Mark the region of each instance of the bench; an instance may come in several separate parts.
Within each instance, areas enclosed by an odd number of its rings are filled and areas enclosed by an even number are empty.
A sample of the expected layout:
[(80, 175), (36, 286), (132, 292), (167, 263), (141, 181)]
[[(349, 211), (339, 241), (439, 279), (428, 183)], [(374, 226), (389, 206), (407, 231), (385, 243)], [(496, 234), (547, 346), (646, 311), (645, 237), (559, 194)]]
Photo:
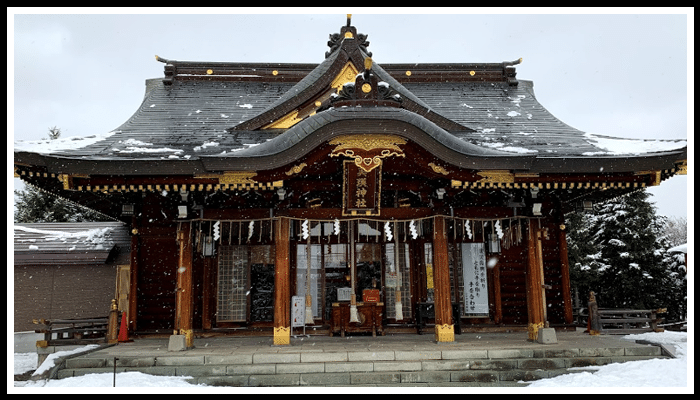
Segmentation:
[[(658, 315), (666, 312), (666, 308), (653, 310), (625, 309), (611, 309), (599, 308), (599, 314), (603, 333), (614, 335), (620, 335), (633, 334), (647, 332), (662, 332), (665, 330), (658, 325), (663, 320)], [(579, 315), (583, 321), (587, 321), (588, 317), (587, 310), (582, 310)]]

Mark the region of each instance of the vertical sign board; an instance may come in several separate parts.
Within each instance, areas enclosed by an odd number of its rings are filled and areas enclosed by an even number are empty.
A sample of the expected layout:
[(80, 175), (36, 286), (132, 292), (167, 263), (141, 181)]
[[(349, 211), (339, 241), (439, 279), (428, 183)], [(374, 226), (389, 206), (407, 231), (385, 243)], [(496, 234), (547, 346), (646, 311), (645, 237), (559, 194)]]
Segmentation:
[(305, 316), (305, 296), (292, 296), (291, 313), (291, 327), (300, 327), (304, 326)]
[(462, 264), (464, 288), (464, 309), (467, 316), (488, 316), (488, 291), (487, 276), (485, 254), (485, 247), (483, 243), (462, 243)]
[(369, 171), (357, 166), (354, 161), (344, 161), (344, 171), (343, 188), (344, 192), (343, 205), (343, 215), (379, 215), (380, 211), (381, 185), (381, 166), (376, 167)]

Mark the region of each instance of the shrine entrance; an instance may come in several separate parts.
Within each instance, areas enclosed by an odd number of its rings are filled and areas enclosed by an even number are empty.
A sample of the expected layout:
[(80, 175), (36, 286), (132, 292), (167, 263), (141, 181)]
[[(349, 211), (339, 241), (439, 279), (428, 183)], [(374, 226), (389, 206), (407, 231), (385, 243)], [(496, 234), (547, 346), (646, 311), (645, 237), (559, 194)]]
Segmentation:
[[(309, 292), (314, 322), (318, 324), (332, 324), (334, 306), (350, 302), (354, 292), (358, 303), (381, 303), (382, 315), (388, 320), (403, 322), (410, 322), (412, 317), (411, 253), (408, 244), (396, 242), (386, 243), (383, 223), (376, 221), (364, 221), (356, 220), (336, 224), (329, 222), (309, 222), (309, 232), (306, 240), (299, 236), (296, 246), (294, 295), (305, 297)], [(402, 310), (396, 313), (397, 301)]]
[[(383, 323), (390, 326), (415, 326), (417, 304), (433, 304), (435, 300), (434, 259), (435, 246), (432, 240), (432, 219), (421, 221), (396, 221), (351, 220), (340, 223), (317, 221), (294, 221), (292, 232), (296, 239), (294, 246), (294, 282), (292, 286), (293, 295), (305, 298), (308, 292), (314, 325), (334, 325), (334, 307), (348, 307), (354, 300), (357, 304), (376, 303), (380, 308)], [(451, 242), (447, 248), (449, 269), (449, 297), (458, 318), (489, 318), (489, 292), (485, 243)]]
[[(493, 268), (489, 268), (489, 260), (499, 256), (499, 249), (490, 247), (490, 232), (499, 227), (492, 222), (439, 217), (390, 221), (363, 219), (331, 220), (321, 221), (288, 219), (288, 240), (271, 231), (274, 220), (238, 221), (203, 221), (197, 225), (195, 246), (206, 258), (210, 257), (216, 273), (212, 315), (218, 328), (266, 327), (275, 321), (275, 315), (289, 306), (278, 303), (280, 297), (296, 297), (304, 299), (304, 324), (294, 326), (311, 326), (337, 334), (359, 332), (384, 333), (388, 330), (419, 333), (442, 318), (442, 325), (461, 325), (462, 320), (472, 324), (493, 323), (498, 316), (498, 297), (499, 284)], [(442, 220), (442, 243), (435, 234), (436, 219)], [(278, 281), (278, 276), (288, 262), (287, 280)], [(213, 250), (209, 249), (208, 232), (212, 232)], [(289, 257), (276, 253), (289, 248)], [(283, 292), (288, 286), (288, 294), (278, 293), (278, 284)], [(440, 303), (442, 315), (436, 314)]]

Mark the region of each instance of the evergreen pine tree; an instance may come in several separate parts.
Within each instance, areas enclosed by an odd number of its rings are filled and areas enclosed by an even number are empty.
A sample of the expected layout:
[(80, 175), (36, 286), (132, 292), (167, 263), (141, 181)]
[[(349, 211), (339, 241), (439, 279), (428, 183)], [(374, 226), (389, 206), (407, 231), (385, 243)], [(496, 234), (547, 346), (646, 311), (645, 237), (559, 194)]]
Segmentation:
[(592, 291), (596, 293), (598, 304), (604, 308), (652, 309), (667, 308), (670, 312), (665, 316), (669, 319), (678, 315), (685, 302), (684, 276), (680, 276), (679, 268), (665, 252), (669, 246), (663, 233), (664, 219), (656, 215), (656, 210), (649, 201), (650, 194), (643, 190), (610, 200), (595, 207), (595, 212), (584, 215), (572, 214), (567, 217), (570, 268), (572, 288), (577, 288), (580, 296)]
[[(25, 190), (14, 190), (15, 200), (14, 223), (23, 223), (60, 222), (72, 222), (105, 221), (110, 220), (106, 216), (83, 207), (57, 196), (30, 186), (26, 186)], [(48, 136), (52, 140), (58, 139), (62, 133), (58, 127), (49, 128)]]
[(28, 186), (23, 190), (14, 190), (15, 200), (14, 223), (21, 223), (69, 222), (86, 222), (107, 221), (110, 219), (101, 214), (83, 207), (57, 196), (35, 188)]
[(566, 227), (567, 225), (567, 250), (569, 259), (571, 288), (573, 292), (572, 295), (575, 301), (574, 306), (585, 308), (589, 291), (597, 291), (598, 283), (598, 274), (591, 272), (589, 262), (587, 255), (595, 253), (590, 231), (588, 228), (591, 224), (591, 215), (582, 213), (572, 213), (567, 216)]

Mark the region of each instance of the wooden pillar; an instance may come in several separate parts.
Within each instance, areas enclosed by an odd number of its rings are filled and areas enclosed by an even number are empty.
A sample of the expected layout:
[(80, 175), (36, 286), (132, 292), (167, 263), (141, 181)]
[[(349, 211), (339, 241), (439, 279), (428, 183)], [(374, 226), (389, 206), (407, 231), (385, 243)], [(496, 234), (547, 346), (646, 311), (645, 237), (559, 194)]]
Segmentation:
[(530, 219), (528, 225), (528, 242), (527, 240), (528, 251), (526, 277), (526, 285), (528, 316), (528, 339), (536, 342), (539, 329), (544, 327), (545, 320), (544, 297), (544, 286), (541, 245), (540, 242), (540, 231), (538, 228), (538, 220)]
[(193, 327), (193, 274), (191, 228), (191, 221), (181, 223), (177, 232), (177, 238), (179, 245), (179, 256), (177, 274), (177, 291), (176, 300), (175, 329), (177, 334), (185, 336), (185, 344), (186, 348), (192, 348), (194, 344)]
[(128, 330), (134, 332), (137, 328), (137, 321), (138, 277), (139, 271), (138, 267), (139, 241), (139, 233), (134, 217), (131, 224), (131, 235), (130, 268), (130, 274), (129, 303), (127, 313), (125, 314), (128, 320)]
[(433, 245), (434, 249), (433, 258), (433, 275), (435, 294), (435, 333), (437, 342), (454, 342), (454, 326), (452, 323), (452, 308), (450, 291), (449, 261), (445, 219), (441, 216), (434, 217), (433, 236)]
[(566, 228), (562, 220), (560, 227), (559, 234), (560, 262), (561, 266), (561, 278), (562, 294), (564, 306), (564, 316), (566, 324), (573, 324), (573, 309), (571, 295), (569, 270), (568, 251), (566, 236)]
[(213, 326), (212, 317), (215, 307), (212, 307), (212, 301), (216, 298), (215, 287), (214, 288), (215, 275), (213, 263), (214, 257), (203, 257), (203, 262), (204, 268), (203, 272), (202, 305), (202, 330), (211, 330)]
[(291, 320), (290, 267), (290, 240), (289, 236), (290, 222), (289, 218), (280, 218), (276, 220), (275, 229), (275, 267), (274, 322), (274, 334), (273, 345), (289, 345), (291, 332)]
[(500, 267), (501, 266), (497, 265), (492, 268), (493, 273), (492, 276), (491, 284), (493, 288), (494, 310), (494, 324), (501, 324), (503, 319), (502, 304), (501, 292), (500, 273)]

